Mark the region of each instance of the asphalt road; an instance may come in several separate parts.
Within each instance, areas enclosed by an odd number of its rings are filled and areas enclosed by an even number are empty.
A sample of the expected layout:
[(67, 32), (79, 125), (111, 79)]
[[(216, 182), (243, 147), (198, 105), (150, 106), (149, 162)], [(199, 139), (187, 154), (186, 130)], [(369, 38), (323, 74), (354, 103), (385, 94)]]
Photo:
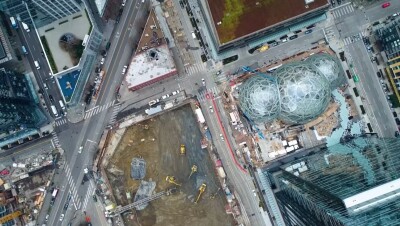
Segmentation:
[[(367, 51), (362, 40), (347, 44), (345, 51), (350, 57), (353, 61), (355, 71), (359, 74), (360, 81), (357, 85), (357, 87), (360, 91), (360, 95), (365, 98), (364, 105), (371, 122), (373, 129), (377, 132), (380, 137), (394, 137), (394, 132), (398, 130), (391, 110), (387, 101), (386, 95), (383, 90), (380, 82), (376, 74), (378, 70), (376, 64), (371, 62), (370, 55)], [(360, 10), (356, 10), (352, 13), (335, 19), (336, 26), (339, 31), (339, 38), (344, 39), (353, 35), (364, 33), (370, 24), (376, 21), (381, 20), (391, 15), (396, 12), (400, 11), (400, 1), (389, 1), (392, 5), (387, 8), (382, 8), (380, 3), (371, 6)]]
[[(61, 94), (54, 77), (48, 73), (52, 72), (51, 71), (48, 64), (46, 62), (44, 55), (42, 55), (41, 50), (42, 50), (39, 39), (38, 34), (35, 29), (31, 28), (31, 32), (26, 32), (22, 27), (20, 22), (17, 31), (19, 38), (24, 46), (26, 47), (28, 53), (27, 55), (23, 55), (28, 61), (32, 71), (34, 74), (39, 87), (43, 90), (44, 94), (44, 98), (50, 114), (55, 118), (61, 118), (62, 116), (60, 114), (56, 117), (51, 111), (50, 106), (55, 105), (58, 112), (62, 110), (58, 102), (59, 100), (63, 100)], [(37, 69), (34, 64), (35, 59), (39, 64), (41, 69)], [(54, 101), (53, 103), (49, 100), (49, 94), (53, 97)], [(45, 83), (48, 89), (43, 88)]]
[[(66, 225), (71, 222), (75, 224), (84, 219), (84, 211), (86, 211), (87, 216), (91, 217), (93, 225), (107, 225), (104, 215), (101, 210), (98, 203), (93, 203), (92, 195), (94, 194), (95, 188), (93, 181), (82, 183), (84, 175), (84, 168), (91, 168), (93, 160), (97, 150), (97, 146), (103, 131), (109, 122), (113, 109), (112, 107), (79, 123), (70, 125), (69, 128), (58, 133), (60, 143), (65, 152), (65, 163), (59, 171), (58, 177), (55, 180), (56, 185), (61, 189), (53, 206), (50, 209), (50, 217), (47, 223), (49, 225)], [(143, 12), (141, 3), (138, 7), (135, 7), (135, 2), (127, 1), (124, 12), (119, 23), (114, 32), (114, 36), (111, 40), (112, 44), (109, 50), (104, 66), (106, 74), (95, 105), (101, 105), (109, 103), (115, 100), (115, 89), (122, 79), (122, 68), (127, 62), (132, 52), (126, 47), (131, 45), (133, 32), (137, 33), (136, 28), (132, 27), (133, 21), (137, 19), (138, 11)], [(70, 194), (72, 197), (67, 209), (63, 209), (66, 203)], [(66, 214), (62, 222), (59, 221), (61, 214)], [(79, 146), (83, 146), (82, 153), (78, 153)], [(50, 201), (48, 197), (45, 204), (48, 207)], [(44, 222), (42, 217), (38, 222)]]

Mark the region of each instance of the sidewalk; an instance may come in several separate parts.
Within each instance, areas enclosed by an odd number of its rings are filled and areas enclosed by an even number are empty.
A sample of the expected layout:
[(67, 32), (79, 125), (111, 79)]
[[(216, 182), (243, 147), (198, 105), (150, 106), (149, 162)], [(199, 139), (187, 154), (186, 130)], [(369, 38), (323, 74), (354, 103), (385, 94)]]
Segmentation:
[[(68, 111), (67, 117), (68, 121), (72, 123), (77, 123), (85, 119), (84, 118), (86, 108), (88, 109), (92, 106), (96, 106), (96, 101), (92, 101), (90, 105), (86, 106), (86, 102), (85, 104), (81, 99), (81, 102), (78, 104), (74, 106), (68, 108), (67, 113)], [(103, 35), (103, 42), (101, 43), (99, 51), (103, 50), (112, 36), (113, 35), (115, 22), (113, 20), (109, 20), (107, 24), (105, 25)], [(96, 73), (93, 71), (90, 76), (87, 84), (90, 84), (93, 80)], [(99, 54), (97, 57), (97, 61), (100, 61), (99, 60), (102, 56)], [(85, 98), (85, 94), (84, 93), (83, 98)], [(86, 84), (85, 89), (87, 86)], [(100, 65), (95, 65), (98, 66)]]

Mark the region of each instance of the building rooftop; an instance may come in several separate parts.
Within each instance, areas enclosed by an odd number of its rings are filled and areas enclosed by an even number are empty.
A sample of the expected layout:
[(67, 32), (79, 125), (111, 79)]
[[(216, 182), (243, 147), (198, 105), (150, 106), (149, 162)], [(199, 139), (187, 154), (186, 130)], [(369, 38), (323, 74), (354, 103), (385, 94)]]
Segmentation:
[(250, 0), (240, 1), (211, 0), (207, 0), (209, 9), (213, 22), (212, 22), (218, 34), (219, 41), (221, 44), (226, 43), (238, 38), (245, 36), (262, 29), (282, 23), (291, 18), (297, 17), (320, 8), (329, 4), (327, 0), (315, 0), (311, 1), (299, 0), (264, 0), (254, 1)]
[(129, 89), (143, 85), (148, 85), (156, 80), (164, 78), (177, 72), (174, 62), (167, 45), (166, 44), (165, 39), (153, 10), (152, 10), (149, 15), (141, 37), (137, 47), (136, 53), (133, 57), (126, 73), (126, 77), (125, 79), (128, 84)]
[(392, 21), (387, 24), (379, 24), (378, 26), (374, 26), (375, 28), (375, 33), (379, 40), (380, 45), (382, 46), (386, 54), (388, 59), (390, 59), (396, 57), (400, 55), (400, 19), (395, 19), (397, 20)]
[(165, 39), (155, 14), (153, 10), (151, 10), (148, 18), (145, 25), (142, 35), (140, 39), (137, 47), (136, 54), (140, 53), (154, 47), (161, 46), (159, 45), (165, 44)]
[(155, 48), (152, 48), (138, 54), (133, 57), (128, 69), (127, 74), (125, 79), (128, 84), (128, 88), (131, 88), (147, 82), (149, 82), (155, 79), (160, 78), (167, 74), (176, 72), (175, 64), (170, 53), (167, 45), (163, 45)]
[[(398, 215), (399, 208), (400, 178), (400, 156), (398, 150), (400, 146), (400, 140), (395, 138), (385, 139), (370, 135), (356, 138), (343, 138), (341, 143), (328, 147), (324, 147), (310, 152), (287, 162), (283, 160), (278, 172), (275, 167), (268, 170), (273, 179), (273, 183), (277, 186), (276, 193), (278, 198), (284, 199), (295, 208), (300, 209), (308, 202), (314, 203), (316, 209), (320, 209), (327, 215), (334, 218), (343, 225), (379, 225), (396, 225), (400, 219)], [(322, 226), (331, 224), (318, 224)]]

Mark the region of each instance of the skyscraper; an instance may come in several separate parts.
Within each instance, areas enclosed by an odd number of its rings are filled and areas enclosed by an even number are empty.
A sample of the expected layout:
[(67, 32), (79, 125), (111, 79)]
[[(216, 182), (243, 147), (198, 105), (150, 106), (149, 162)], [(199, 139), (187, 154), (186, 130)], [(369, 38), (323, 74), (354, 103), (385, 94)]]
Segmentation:
[(36, 26), (39, 27), (52, 22), (56, 20), (80, 11), (82, 7), (74, 0), (11, 0), (0, 0), (0, 10), (5, 12), (9, 15), (18, 17), (22, 21), (29, 24), (31, 23), (30, 14), (35, 22)]
[(269, 178), (280, 210), (286, 225), (291, 226), (354, 226), (380, 226), (400, 225), (400, 139), (395, 138), (387, 139), (378, 138), (372, 134), (352, 139), (327, 148), (318, 148), (318, 150), (309, 150), (303, 157), (287, 157), (264, 172)]
[(39, 101), (36, 95), (31, 81), (28, 76), (9, 71), (0, 68), (0, 148), (13, 143), (22, 141), (28, 137), (33, 136), (40, 135), (42, 127), (47, 125), (48, 120), (43, 112), (39, 107)]

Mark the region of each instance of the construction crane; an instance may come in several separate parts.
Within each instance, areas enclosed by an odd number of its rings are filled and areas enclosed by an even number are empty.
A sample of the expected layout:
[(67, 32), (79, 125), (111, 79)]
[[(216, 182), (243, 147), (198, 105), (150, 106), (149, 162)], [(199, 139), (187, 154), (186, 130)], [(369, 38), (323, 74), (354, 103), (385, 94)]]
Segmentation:
[(191, 168), (191, 172), (189, 176), (189, 180), (190, 178), (193, 174), (197, 172), (197, 166), (195, 165), (194, 164)]
[(166, 179), (167, 182), (178, 186), (181, 186), (181, 184), (177, 183), (176, 178), (173, 176), (167, 176)]
[(171, 188), (169, 189), (155, 194), (147, 198), (142, 199), (135, 202), (122, 207), (117, 207), (114, 211), (110, 211), (106, 212), (106, 217), (114, 217), (122, 213), (135, 208), (149, 202), (160, 198), (164, 196), (164, 195), (168, 195), (173, 194), (176, 190), (176, 188)]
[(4, 216), (0, 218), (0, 222), (1, 224), (5, 224), (5, 223), (14, 219), (17, 218), (22, 215), (22, 212), (20, 211), (17, 211), (13, 212), (10, 214)]
[(207, 186), (204, 182), (200, 187), (199, 189), (199, 193), (195, 202), (197, 204), (201, 196), (205, 191)]

